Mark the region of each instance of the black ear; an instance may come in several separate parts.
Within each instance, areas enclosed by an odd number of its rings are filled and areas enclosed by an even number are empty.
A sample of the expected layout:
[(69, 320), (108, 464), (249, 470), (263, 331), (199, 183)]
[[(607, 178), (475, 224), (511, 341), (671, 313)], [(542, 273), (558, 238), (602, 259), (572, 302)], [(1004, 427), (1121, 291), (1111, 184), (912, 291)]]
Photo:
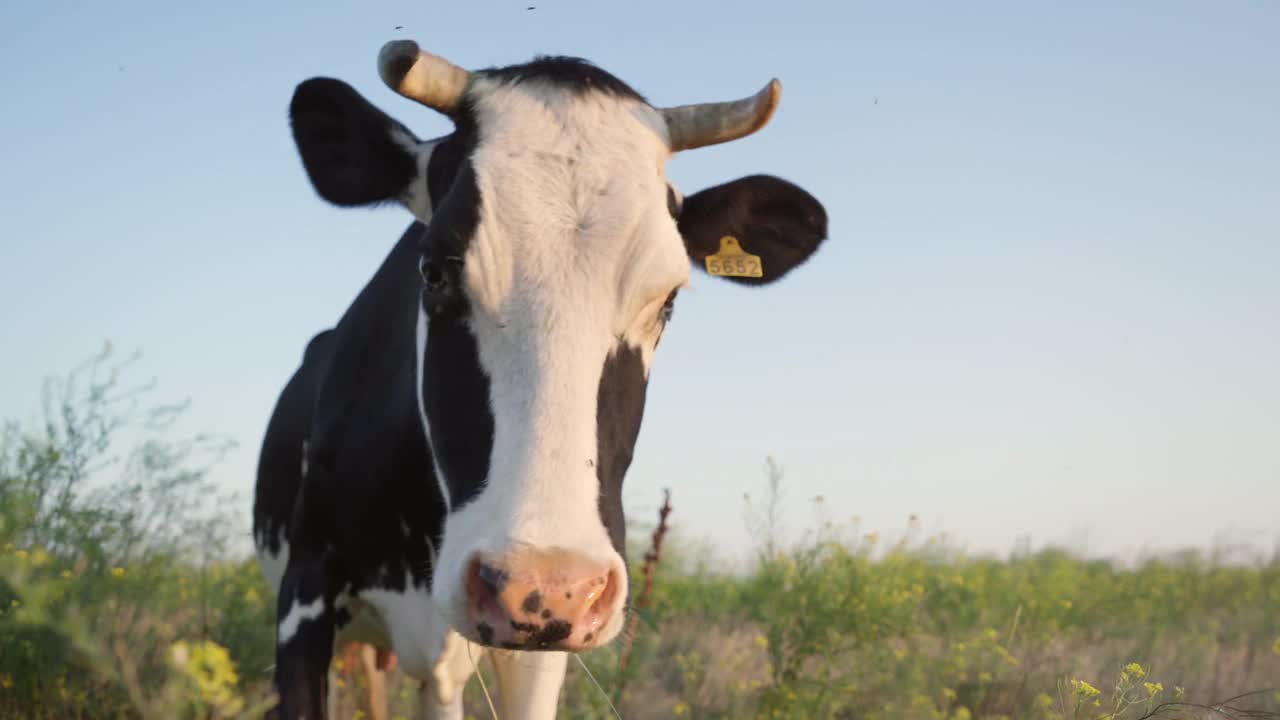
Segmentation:
[(705, 259), (719, 250), (721, 237), (730, 236), (737, 238), (742, 249), (761, 258), (763, 277), (727, 277), (732, 280), (747, 284), (767, 284), (777, 280), (810, 257), (827, 236), (827, 216), (823, 205), (805, 190), (789, 182), (773, 176), (753, 175), (710, 188), (685, 198), (677, 223), (691, 260), (701, 269), (706, 270)]
[(297, 85), (290, 104), (290, 118), (293, 136), (308, 176), (316, 190), (326, 200), (340, 206), (366, 205), (397, 198), (417, 176), (418, 170), (413, 148), (418, 141), (405, 127), (371, 104), (345, 82), (328, 78), (312, 78)]

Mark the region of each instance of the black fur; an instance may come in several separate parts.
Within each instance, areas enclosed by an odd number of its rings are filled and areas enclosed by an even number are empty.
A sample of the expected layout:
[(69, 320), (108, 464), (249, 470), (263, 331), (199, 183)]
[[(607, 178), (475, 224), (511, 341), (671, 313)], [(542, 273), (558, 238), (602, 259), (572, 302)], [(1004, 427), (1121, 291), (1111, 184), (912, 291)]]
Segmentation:
[[(494, 420), (490, 404), (489, 380), (480, 363), (476, 339), (467, 325), (469, 310), (464, 293), (457, 292), (449, 308), (426, 308), (430, 315), (424, 359), (423, 384), (420, 390), (430, 427), (431, 443), (448, 486), (453, 510), (458, 510), (483, 490), (488, 473), (494, 433)], [(453, 187), (443, 201), (424, 241), (424, 252), (435, 257), (456, 288), (461, 286), (461, 263), (447, 258), (461, 258), (477, 226), (481, 200), (472, 168), (468, 162), (457, 174)]]
[(309, 435), (314, 401), (319, 383), (326, 369), (331, 348), (333, 330), (321, 331), (309, 342), (300, 365), (282, 391), (267, 427), (259, 457), (254, 506), (253, 535), (273, 553), (280, 553), (280, 540), (293, 512), (301, 476), (302, 447)]
[(805, 190), (787, 181), (769, 175), (752, 175), (704, 190), (685, 198), (678, 222), (690, 259), (705, 272), (705, 258), (719, 251), (721, 237), (728, 235), (737, 237), (743, 250), (761, 257), (763, 278), (729, 277), (736, 282), (755, 285), (773, 283), (807, 260), (825, 239), (827, 234), (827, 216), (823, 205)]
[(391, 139), (391, 130), (400, 130), (410, 137), (414, 137), (405, 127), (371, 104), (349, 85), (339, 80), (327, 78), (312, 78), (300, 84), (295, 90), (289, 109), (292, 133), (305, 169), (315, 189), (325, 200), (340, 206), (356, 206), (383, 202), (400, 194), (417, 175), (415, 160), (409, 152)]
[(584, 59), (564, 56), (539, 56), (530, 62), (498, 68), (492, 68), (479, 71), (486, 76), (513, 84), (517, 84), (531, 80), (541, 80), (578, 93), (600, 92), (613, 96), (647, 102), (637, 91), (615, 76)]
[(300, 556), (290, 561), (277, 600), (277, 616), (284, 619), (297, 597), (309, 603), (319, 597), (324, 603), (321, 616), (301, 622), (288, 643), (278, 649), (274, 677), (280, 695), (279, 718), (323, 718), (327, 693), (327, 671), (332, 658), (333, 644), (336, 626), (330, 589), (333, 573), (329, 572), (324, 555), (310, 557)]
[(626, 530), (622, 499), (622, 484), (632, 459), (643, 415), (647, 386), (642, 357), (639, 349), (620, 343), (606, 360), (600, 379), (597, 396), (597, 452), (596, 473), (600, 483), (598, 503), (600, 514), (615, 550), (626, 560), (625, 535)]

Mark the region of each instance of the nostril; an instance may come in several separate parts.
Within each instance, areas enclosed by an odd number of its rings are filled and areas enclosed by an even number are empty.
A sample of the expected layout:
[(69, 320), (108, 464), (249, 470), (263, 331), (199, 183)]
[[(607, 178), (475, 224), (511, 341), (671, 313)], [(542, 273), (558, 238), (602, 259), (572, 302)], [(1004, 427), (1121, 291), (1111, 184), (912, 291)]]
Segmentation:
[(616, 598), (620, 584), (615, 570), (610, 570), (607, 574), (595, 579), (594, 583), (599, 587), (593, 589), (596, 596), (588, 610), (588, 616), (593, 617), (609, 614)]
[(466, 575), (465, 591), (469, 599), (478, 606), (483, 607), (496, 601), (509, 581), (509, 572), (490, 566), (477, 558), (472, 560), (468, 567)]
[(511, 577), (508, 572), (481, 563), (479, 567), (478, 574), (480, 581), (491, 596), (496, 597), (500, 595)]

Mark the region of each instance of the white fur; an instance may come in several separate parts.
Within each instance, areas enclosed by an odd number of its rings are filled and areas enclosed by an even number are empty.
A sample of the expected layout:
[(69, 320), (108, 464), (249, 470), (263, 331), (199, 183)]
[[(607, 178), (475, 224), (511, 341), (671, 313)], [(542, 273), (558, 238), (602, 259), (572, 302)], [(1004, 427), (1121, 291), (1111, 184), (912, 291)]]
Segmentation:
[(406, 186), (398, 198), (399, 202), (419, 220), (424, 223), (429, 222), (433, 210), (426, 180), (429, 162), (438, 140), (419, 142), (403, 130), (396, 129), (392, 131), (390, 139), (415, 158), (418, 174), (416, 178)]
[(289, 547), (283, 531), (281, 531), (277, 540), (279, 551), (274, 553), (269, 550), (267, 539), (265, 535), (255, 538), (255, 543), (260, 569), (268, 586), (272, 588), (273, 593), (278, 593), (286, 570), (289, 556)]
[(409, 584), (403, 592), (384, 589), (366, 589), (361, 594), (361, 598), (374, 609), (387, 629), (391, 645), (399, 657), (405, 673), (418, 678), (427, 679), (431, 674), (435, 663), (444, 650), (445, 638), (449, 631), (427, 587)]
[(520, 652), (492, 651), (490, 657), (497, 682), (499, 717), (505, 720), (552, 720), (556, 717), (559, 692), (565, 676), (568, 654), (561, 652)]
[[(615, 577), (625, 583), (622, 559), (613, 548), (598, 511), (596, 398), (605, 358), (621, 339), (642, 350), (647, 369), (659, 333), (661, 305), (672, 289), (687, 283), (690, 261), (667, 207), (663, 168), (669, 153), (650, 108), (638, 102), (599, 95), (575, 96), (558, 89), (528, 83), (512, 87), (480, 82), (473, 89), (481, 136), (473, 158), (481, 199), (480, 223), (467, 251), (464, 279), (472, 311), (469, 324), (477, 339), (481, 364), (489, 378), (495, 433), (487, 486), (475, 500), (448, 517), (432, 590), (448, 622), (459, 627), (464, 623), (463, 570), (474, 552), (502, 554), (519, 545), (570, 548), (616, 570)], [(599, 633), (604, 641), (620, 631), (626, 592), (618, 592), (612, 620)]]
[(282, 645), (287, 643), (296, 633), (302, 622), (318, 618), (323, 613), (323, 598), (318, 597), (309, 604), (302, 604), (295, 599), (289, 611), (278, 626), (278, 643)]
[[(427, 334), (427, 315), (424, 309), (419, 305), (416, 329), (416, 348), (415, 393), (419, 415), (425, 435), (430, 444), (430, 424), (425, 410), (424, 399), (422, 390), (424, 378), (425, 346)], [(436, 479), (447, 511), (451, 511), (452, 507), (451, 495), (438, 461), (436, 454), (432, 452), (432, 461)]]

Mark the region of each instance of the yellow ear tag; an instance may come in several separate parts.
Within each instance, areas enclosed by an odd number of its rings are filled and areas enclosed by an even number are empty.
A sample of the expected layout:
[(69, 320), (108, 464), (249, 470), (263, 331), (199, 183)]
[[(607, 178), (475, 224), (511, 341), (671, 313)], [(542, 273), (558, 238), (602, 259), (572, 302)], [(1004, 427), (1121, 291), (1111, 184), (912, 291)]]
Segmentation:
[(751, 254), (742, 249), (737, 238), (732, 236), (725, 236), (720, 239), (720, 247), (718, 252), (705, 258), (706, 267), (709, 274), (719, 276), (744, 277), (763, 277), (761, 257)]

